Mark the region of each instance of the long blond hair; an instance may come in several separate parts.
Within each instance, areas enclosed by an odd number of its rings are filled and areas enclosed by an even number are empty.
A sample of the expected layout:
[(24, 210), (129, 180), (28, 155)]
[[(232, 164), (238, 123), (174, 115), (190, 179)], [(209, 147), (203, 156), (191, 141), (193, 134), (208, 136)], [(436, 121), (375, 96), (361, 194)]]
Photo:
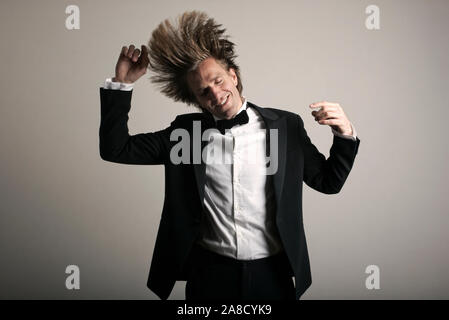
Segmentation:
[(233, 68), (237, 76), (238, 82), (237, 88), (241, 96), (243, 90), (239, 67), (235, 62), (236, 55), (234, 51), (234, 43), (229, 41), (222, 24), (217, 24), (213, 18), (209, 18), (205, 12), (192, 11), (184, 13), (178, 17), (177, 23), (173, 24), (167, 19), (160, 23), (158, 27), (154, 30), (148, 43), (150, 60), (149, 67), (151, 73), (150, 78), (152, 82), (158, 85), (162, 93), (175, 100), (199, 107), (194, 96), (187, 83), (187, 74), (196, 68), (206, 58), (213, 57), (227, 70)]

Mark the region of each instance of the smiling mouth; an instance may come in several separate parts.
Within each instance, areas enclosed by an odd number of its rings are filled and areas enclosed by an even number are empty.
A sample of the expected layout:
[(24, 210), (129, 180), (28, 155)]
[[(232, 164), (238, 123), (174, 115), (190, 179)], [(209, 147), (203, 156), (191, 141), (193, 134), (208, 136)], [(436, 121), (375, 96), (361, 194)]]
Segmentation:
[(216, 105), (216, 107), (220, 107), (224, 106), (227, 102), (229, 98), (230, 94), (228, 94), (224, 100), (219, 104)]

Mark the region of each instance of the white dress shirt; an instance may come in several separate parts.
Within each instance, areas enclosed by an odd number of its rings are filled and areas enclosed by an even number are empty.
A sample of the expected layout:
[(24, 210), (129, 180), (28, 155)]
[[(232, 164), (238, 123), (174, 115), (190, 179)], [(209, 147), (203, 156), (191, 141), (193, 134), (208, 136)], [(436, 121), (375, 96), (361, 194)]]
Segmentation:
[[(257, 111), (252, 108), (247, 108), (246, 98), (238, 113), (246, 109), (249, 120), (246, 124), (234, 126), (223, 135), (217, 132), (211, 134), (212, 140), (206, 147), (206, 178), (204, 204), (206, 212), (202, 227), (202, 238), (198, 243), (210, 250), (226, 256), (241, 260), (249, 260), (263, 258), (279, 252), (282, 247), (275, 223), (275, 206), (274, 189), (269, 183), (267, 186), (267, 168), (265, 162), (266, 136), (265, 123)], [(217, 150), (221, 151), (221, 159), (212, 159), (221, 161), (210, 161), (212, 150)]]
[[(223, 135), (217, 132), (210, 134), (212, 138), (206, 148), (206, 178), (204, 203), (206, 211), (201, 228), (202, 236), (198, 244), (219, 254), (241, 260), (250, 260), (262, 258), (275, 254), (282, 250), (281, 241), (275, 224), (275, 202), (273, 186), (268, 181), (267, 168), (265, 162), (266, 137), (265, 124), (258, 112), (252, 108), (247, 108), (247, 100), (245, 99), (238, 113), (246, 109), (249, 120), (246, 124), (234, 126)], [(115, 83), (107, 79), (104, 86), (105, 89), (132, 90), (133, 84), (125, 84)], [(343, 138), (355, 140), (357, 135), (353, 126), (353, 136), (342, 135), (332, 129), (333, 133)], [(219, 160), (215, 150), (220, 150), (222, 154)], [(215, 121), (219, 119), (214, 116)]]

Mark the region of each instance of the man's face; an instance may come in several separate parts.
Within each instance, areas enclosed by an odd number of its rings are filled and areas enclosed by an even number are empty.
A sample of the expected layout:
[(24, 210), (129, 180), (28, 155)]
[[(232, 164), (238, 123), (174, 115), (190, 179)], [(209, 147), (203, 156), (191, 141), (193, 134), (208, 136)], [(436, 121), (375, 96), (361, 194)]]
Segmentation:
[(201, 62), (196, 70), (189, 72), (187, 79), (188, 83), (196, 98), (199, 105), (221, 119), (230, 119), (236, 114), (242, 105), (242, 101), (237, 88), (238, 80), (236, 75), (232, 67), (228, 71), (219, 63), (213, 58), (208, 58)]

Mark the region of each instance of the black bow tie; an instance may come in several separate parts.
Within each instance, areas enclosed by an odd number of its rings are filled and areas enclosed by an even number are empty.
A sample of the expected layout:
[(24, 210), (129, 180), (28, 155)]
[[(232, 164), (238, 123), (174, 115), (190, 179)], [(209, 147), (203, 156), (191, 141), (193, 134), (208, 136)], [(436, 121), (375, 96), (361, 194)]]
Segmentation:
[(220, 131), (221, 134), (225, 134), (225, 130), (231, 128), (236, 125), (240, 124), (240, 125), (248, 123), (249, 119), (246, 110), (243, 110), (235, 116), (235, 117), (228, 120), (217, 120), (216, 124), (216, 128)]

